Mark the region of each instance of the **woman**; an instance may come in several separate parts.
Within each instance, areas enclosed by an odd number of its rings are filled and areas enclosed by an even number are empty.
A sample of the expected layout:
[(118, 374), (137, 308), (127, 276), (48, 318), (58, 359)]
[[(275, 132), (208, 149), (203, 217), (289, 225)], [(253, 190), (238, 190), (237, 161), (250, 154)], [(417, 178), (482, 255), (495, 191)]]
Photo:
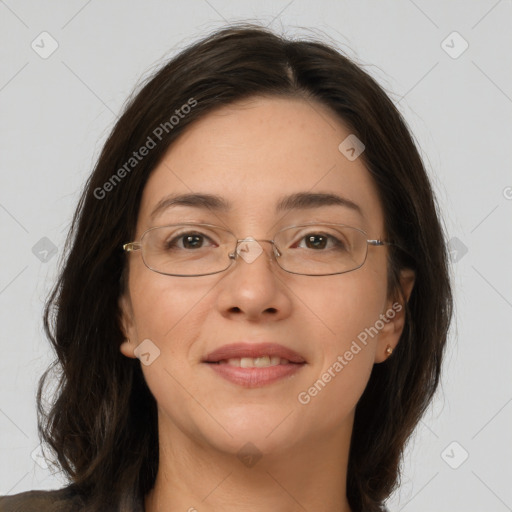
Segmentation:
[(56, 491), (33, 491), (0, 499), (0, 510), (167, 511), (380, 511), (397, 485), (402, 451), (437, 389), (452, 306), (445, 241), (430, 183), (409, 131), (393, 103), (372, 78), (336, 50), (320, 42), (290, 41), (258, 26), (242, 25), (225, 28), (188, 48), (161, 68), (130, 101), (107, 141), (78, 205), (69, 238), (66, 263), (45, 311), (45, 327), (56, 351), (61, 383), (54, 401), (45, 407), (44, 391), (51, 367), (41, 379), (38, 395), (40, 432), (71, 485)]

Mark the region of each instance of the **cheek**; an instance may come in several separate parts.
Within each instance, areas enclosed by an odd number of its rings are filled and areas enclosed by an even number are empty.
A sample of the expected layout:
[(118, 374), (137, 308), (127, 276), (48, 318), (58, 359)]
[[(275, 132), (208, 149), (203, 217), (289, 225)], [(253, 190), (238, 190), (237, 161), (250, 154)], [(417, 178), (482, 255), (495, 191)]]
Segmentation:
[(309, 334), (312, 343), (322, 346), (313, 376), (298, 398), (298, 402), (307, 408), (306, 414), (325, 414), (332, 426), (338, 422), (355, 407), (366, 386), (374, 364), (377, 336), (373, 329), (379, 319), (386, 297), (386, 283), (381, 274), (369, 265), (354, 272), (326, 279), (307, 288), (294, 290), (298, 297), (308, 297), (304, 301), (310, 309), (304, 319), (305, 325), (303, 331)]
[(131, 293), (134, 318), (139, 344), (142, 340), (149, 339), (157, 346), (162, 355), (169, 355), (169, 361), (178, 353), (181, 359), (186, 356), (192, 343), (198, 336), (208, 313), (211, 309), (212, 296), (209, 292), (213, 286), (206, 278), (201, 281), (190, 279), (160, 275), (150, 271), (142, 275), (135, 275), (132, 282)]
[[(195, 403), (190, 396), (200, 396), (201, 390), (196, 388), (191, 376), (194, 368), (190, 359), (191, 349), (201, 336), (202, 328), (212, 307), (212, 296), (209, 292), (214, 285), (206, 280), (181, 279), (153, 274), (139, 280), (133, 279), (132, 302), (139, 343), (148, 339), (155, 345), (152, 349), (158, 355), (147, 365), (141, 364), (145, 380), (161, 410), (178, 424), (188, 420), (183, 417), (183, 411), (190, 409)], [(187, 428), (195, 428), (191, 422)]]
[(335, 276), (318, 278), (315, 282), (294, 283), (293, 290), (298, 299), (304, 314), (303, 318), (318, 335), (326, 348), (325, 353), (337, 352), (349, 346), (351, 341), (357, 338), (359, 334), (375, 324), (383, 310), (386, 302), (386, 280), (381, 276), (386, 270), (378, 271), (369, 265), (352, 272)]

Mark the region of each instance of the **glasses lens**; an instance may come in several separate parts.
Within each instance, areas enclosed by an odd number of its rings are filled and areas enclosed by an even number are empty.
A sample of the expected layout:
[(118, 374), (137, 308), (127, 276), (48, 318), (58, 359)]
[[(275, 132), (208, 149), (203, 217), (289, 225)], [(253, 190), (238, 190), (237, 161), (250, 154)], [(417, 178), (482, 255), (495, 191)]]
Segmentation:
[(236, 243), (236, 238), (229, 232), (220, 227), (203, 224), (183, 224), (152, 228), (147, 231), (141, 239), (143, 260), (147, 267), (162, 274), (182, 276), (205, 275), (220, 272), (228, 268), (232, 261), (229, 256)]
[(287, 228), (279, 232), (275, 238), (275, 242), (281, 255), (278, 259), (279, 266), (288, 272), (309, 275), (326, 275), (344, 273), (358, 268), (363, 265), (366, 258), (367, 250), (366, 234), (359, 230), (351, 227), (331, 224), (311, 224)]

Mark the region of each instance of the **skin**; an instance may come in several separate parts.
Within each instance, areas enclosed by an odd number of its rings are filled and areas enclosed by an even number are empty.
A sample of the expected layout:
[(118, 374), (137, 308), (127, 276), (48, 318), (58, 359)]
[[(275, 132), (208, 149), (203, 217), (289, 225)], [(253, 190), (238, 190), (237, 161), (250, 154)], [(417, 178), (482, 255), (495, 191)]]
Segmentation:
[[(228, 271), (216, 275), (184, 278), (161, 275), (146, 268), (138, 251), (129, 255), (129, 280), (126, 294), (120, 300), (123, 329), (127, 339), (120, 348), (124, 355), (133, 359), (135, 347), (148, 338), (161, 352), (149, 366), (141, 365), (146, 381), (157, 402), (159, 415), (160, 462), (155, 487), (145, 498), (146, 511), (248, 511), (350, 511), (345, 486), (350, 438), (356, 405), (367, 384), (373, 365), (386, 360), (386, 345), (396, 346), (405, 322), (403, 308), (306, 406), (298, 402), (298, 394), (308, 389), (347, 350), (360, 332), (373, 325), (393, 304), (386, 287), (386, 247), (369, 247), (366, 263), (354, 272), (326, 277), (293, 275), (282, 270), (273, 262), (269, 244), (262, 243), (265, 252), (250, 264), (240, 258)], [(375, 186), (361, 158), (349, 162), (337, 147), (351, 132), (324, 106), (298, 99), (254, 98), (216, 110), (190, 126), (171, 148), (149, 178), (143, 193), (135, 240), (149, 227), (177, 222), (206, 222), (227, 227), (240, 238), (271, 239), (278, 229), (302, 222), (317, 221), (343, 223), (365, 230), (369, 239), (385, 238), (383, 214)], [(205, 355), (222, 345), (238, 341), (279, 343), (297, 351), (308, 363), (292, 377), (258, 388), (242, 388), (223, 379), (201, 362)], [(359, 204), (364, 216), (342, 206), (326, 206), (276, 215), (274, 209), (279, 197), (297, 192), (325, 192), (339, 194)], [(149, 215), (157, 203), (169, 193), (216, 193), (232, 203), (232, 208), (224, 212), (174, 205), (153, 220)], [(249, 441), (262, 456), (252, 468), (241, 463), (236, 453)], [(415, 279), (411, 271), (402, 272), (403, 292), (408, 299)]]

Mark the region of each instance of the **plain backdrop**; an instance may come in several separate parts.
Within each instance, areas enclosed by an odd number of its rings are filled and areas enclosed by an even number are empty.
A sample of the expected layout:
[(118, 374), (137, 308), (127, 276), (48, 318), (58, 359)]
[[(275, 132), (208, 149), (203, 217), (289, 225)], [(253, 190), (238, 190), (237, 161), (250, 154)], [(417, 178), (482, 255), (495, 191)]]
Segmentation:
[(0, 0), (0, 178), (0, 317), (0, 494), (61, 487), (63, 476), (51, 473), (40, 456), (36, 423), (35, 394), (37, 381), (53, 357), (42, 330), (42, 304), (55, 278), (65, 236), (81, 189), (114, 122), (131, 90), (148, 73), (188, 44), (229, 22), (255, 21), (288, 35), (316, 36), (337, 45), (379, 81), (402, 112), (414, 134), (432, 178), (450, 241), (456, 308), (440, 391), (407, 449), (401, 487), (388, 504), (392, 511), (504, 512), (512, 509), (512, 381), (511, 377), (512, 249), (511, 239), (512, 201), (512, 61), (512, 4), (511, 0), (451, 1), (402, 0), (368, 1), (303, 0), (243, 1), (214, 0), (166, 1), (79, 0), (49, 2)]

